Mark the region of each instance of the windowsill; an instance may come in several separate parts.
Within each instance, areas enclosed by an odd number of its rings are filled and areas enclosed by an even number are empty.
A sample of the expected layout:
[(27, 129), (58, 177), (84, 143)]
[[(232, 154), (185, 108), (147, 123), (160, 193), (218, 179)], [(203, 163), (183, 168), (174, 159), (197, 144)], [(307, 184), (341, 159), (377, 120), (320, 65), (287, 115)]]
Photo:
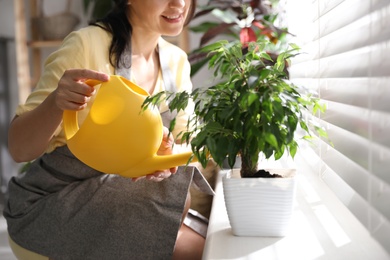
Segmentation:
[(370, 235), (366, 229), (338, 199), (328, 187), (310, 172), (310, 168), (304, 167), (305, 163), (298, 154), (295, 158), (295, 164), (301, 166), (298, 170), (298, 184), (295, 202), (292, 224), (288, 235), (284, 237), (238, 237), (233, 235), (226, 212), (223, 195), (222, 176), (227, 172), (222, 170), (218, 176), (210, 219), (203, 260), (226, 259), (281, 259), (324, 259), (339, 260), (352, 259), (357, 260), (362, 259), (389, 260), (390, 256), (382, 246), (374, 239)]

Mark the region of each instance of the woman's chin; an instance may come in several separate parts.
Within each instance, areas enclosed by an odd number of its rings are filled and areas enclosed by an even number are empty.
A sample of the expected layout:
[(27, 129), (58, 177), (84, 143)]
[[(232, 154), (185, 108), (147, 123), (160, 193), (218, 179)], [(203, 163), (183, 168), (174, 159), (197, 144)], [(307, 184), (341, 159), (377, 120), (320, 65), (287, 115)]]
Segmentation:
[(180, 34), (183, 30), (181, 29), (179, 30), (167, 32), (162, 35), (165, 37), (175, 37), (179, 35), (180, 35)]

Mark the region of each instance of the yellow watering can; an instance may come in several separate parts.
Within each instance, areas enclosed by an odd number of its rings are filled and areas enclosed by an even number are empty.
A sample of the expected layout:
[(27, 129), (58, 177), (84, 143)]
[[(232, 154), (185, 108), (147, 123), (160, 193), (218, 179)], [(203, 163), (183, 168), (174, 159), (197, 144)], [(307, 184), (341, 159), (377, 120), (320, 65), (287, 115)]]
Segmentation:
[(161, 116), (157, 108), (151, 106), (143, 112), (141, 107), (145, 99), (149, 94), (143, 89), (121, 76), (112, 75), (107, 83), (91, 80), (86, 83), (91, 86), (102, 84), (83, 124), (79, 128), (77, 117), (77, 111), (64, 111), (63, 118), (63, 125), (69, 149), (77, 158), (89, 166), (104, 173), (117, 174), (127, 177), (139, 177), (161, 170), (185, 164), (193, 156), (192, 152), (160, 156), (156, 154), (162, 141), (163, 133), (163, 125)]

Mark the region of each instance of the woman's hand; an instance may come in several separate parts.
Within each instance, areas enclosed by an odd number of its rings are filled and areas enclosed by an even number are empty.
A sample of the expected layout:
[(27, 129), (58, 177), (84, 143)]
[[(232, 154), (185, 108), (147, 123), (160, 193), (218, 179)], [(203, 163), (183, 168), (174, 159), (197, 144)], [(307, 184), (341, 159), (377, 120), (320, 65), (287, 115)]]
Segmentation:
[(101, 81), (105, 81), (109, 80), (109, 75), (95, 71), (84, 69), (71, 69), (66, 71), (61, 78), (56, 89), (53, 93), (55, 98), (55, 102), (56, 106), (62, 110), (81, 110), (85, 108), (93, 95), (94, 95), (96, 91), (95, 88), (90, 86), (85, 83), (86, 80), (91, 79)]
[[(173, 153), (173, 149), (174, 141), (172, 134), (169, 135), (169, 131), (168, 128), (164, 127), (163, 130), (163, 137), (162, 142), (158, 151), (157, 150), (157, 155), (169, 155)], [(142, 178), (145, 178), (152, 181), (159, 182), (165, 179), (170, 177), (171, 175), (176, 173), (177, 169), (177, 167), (172, 167), (172, 168), (164, 170), (157, 171), (151, 174), (146, 175), (145, 177), (141, 177), (133, 178), (133, 181), (136, 181)]]

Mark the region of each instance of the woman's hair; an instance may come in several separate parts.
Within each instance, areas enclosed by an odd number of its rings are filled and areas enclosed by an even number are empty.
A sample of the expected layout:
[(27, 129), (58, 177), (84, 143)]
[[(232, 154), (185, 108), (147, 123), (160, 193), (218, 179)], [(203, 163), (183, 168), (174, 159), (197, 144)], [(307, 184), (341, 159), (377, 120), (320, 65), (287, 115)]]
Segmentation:
[[(104, 17), (90, 23), (92, 25), (100, 27), (105, 30), (111, 33), (113, 37), (109, 51), (109, 57), (111, 65), (115, 67), (126, 66), (124, 67), (130, 68), (131, 64), (120, 64), (121, 62), (119, 58), (125, 50), (128, 45), (131, 38), (132, 28), (127, 16), (129, 12), (128, 0), (113, 0), (114, 6), (112, 10)], [(196, 7), (197, 0), (191, 0), (191, 6), (184, 25), (188, 25), (194, 15)]]

